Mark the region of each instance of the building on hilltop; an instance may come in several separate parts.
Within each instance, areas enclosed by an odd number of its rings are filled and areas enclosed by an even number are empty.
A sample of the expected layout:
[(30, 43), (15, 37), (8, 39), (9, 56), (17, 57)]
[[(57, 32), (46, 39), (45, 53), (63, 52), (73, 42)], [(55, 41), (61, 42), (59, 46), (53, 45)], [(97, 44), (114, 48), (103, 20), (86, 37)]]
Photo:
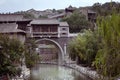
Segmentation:
[(73, 14), (74, 10), (75, 12), (76, 10), (80, 12), (80, 14), (81, 14), (85, 15), (86, 19), (87, 20), (92, 22), (96, 22), (96, 15), (97, 17), (96, 12), (93, 11), (89, 9), (85, 8), (81, 8), (80, 10), (74, 7), (70, 6), (67, 8), (65, 8), (65, 9), (62, 13), (50, 16), (47, 18), (60, 20), (64, 18), (64, 17), (68, 17)]
[(64, 12), (59, 14), (58, 14), (47, 17), (51, 19), (56, 19), (60, 21), (62, 19), (66, 16), (66, 13)]
[(56, 19), (60, 21), (62, 19), (67, 16), (69, 16), (74, 12), (76, 8), (71, 6), (71, 4), (69, 7), (64, 9), (62, 13), (57, 14), (47, 17), (51, 19)]
[(74, 12), (76, 8), (71, 6), (71, 5), (67, 8), (65, 8), (65, 12), (68, 13), (73, 13)]
[(80, 8), (80, 13), (86, 16), (86, 20), (93, 22), (96, 22), (96, 12), (93, 11), (89, 9), (85, 8), (81, 9)]

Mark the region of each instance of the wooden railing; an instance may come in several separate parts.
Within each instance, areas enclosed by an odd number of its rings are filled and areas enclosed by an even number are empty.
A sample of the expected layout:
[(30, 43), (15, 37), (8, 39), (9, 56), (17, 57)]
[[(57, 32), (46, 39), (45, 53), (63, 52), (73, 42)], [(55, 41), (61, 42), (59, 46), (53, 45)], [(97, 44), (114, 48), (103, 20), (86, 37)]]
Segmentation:
[(32, 34), (58, 34), (58, 32), (32, 32)]

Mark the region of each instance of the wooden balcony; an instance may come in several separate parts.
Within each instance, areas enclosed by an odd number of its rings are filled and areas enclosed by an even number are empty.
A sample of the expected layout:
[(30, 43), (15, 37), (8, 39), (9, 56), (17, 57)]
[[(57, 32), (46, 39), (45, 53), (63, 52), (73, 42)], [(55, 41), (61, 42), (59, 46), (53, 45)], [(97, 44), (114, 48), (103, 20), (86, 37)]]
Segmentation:
[(32, 34), (38, 34), (42, 35), (43, 34), (44, 35), (45, 34), (49, 35), (54, 34), (58, 34), (58, 32), (32, 32)]
[(58, 34), (33, 34), (33, 37), (45, 38), (43, 37), (47, 38), (54, 37), (58, 37)]

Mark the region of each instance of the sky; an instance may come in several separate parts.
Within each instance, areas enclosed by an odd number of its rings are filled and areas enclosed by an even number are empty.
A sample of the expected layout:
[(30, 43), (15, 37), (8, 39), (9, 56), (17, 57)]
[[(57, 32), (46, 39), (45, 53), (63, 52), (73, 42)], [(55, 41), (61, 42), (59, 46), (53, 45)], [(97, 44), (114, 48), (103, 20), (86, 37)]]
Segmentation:
[[(106, 2), (110, 2), (111, 0), (0, 0), (0, 13), (13, 12), (19, 11), (23, 11), (28, 10), (34, 8), (32, 9), (38, 10), (53, 9), (63, 9), (69, 6), (70, 5), (72, 5), (74, 7), (78, 7), (91, 6), (95, 3), (97, 2), (102, 3), (102, 4)], [(113, 1), (120, 2), (120, 0), (112, 0)]]

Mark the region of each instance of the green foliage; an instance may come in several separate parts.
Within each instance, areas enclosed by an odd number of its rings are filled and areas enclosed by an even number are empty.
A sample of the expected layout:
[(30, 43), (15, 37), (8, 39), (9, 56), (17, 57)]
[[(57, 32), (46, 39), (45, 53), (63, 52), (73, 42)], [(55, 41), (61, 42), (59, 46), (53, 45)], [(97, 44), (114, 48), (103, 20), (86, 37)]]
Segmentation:
[(68, 48), (70, 53), (71, 58), (74, 54), (75, 55), (78, 56), (80, 59), (82, 63), (82, 61), (86, 63), (84, 64), (88, 64), (86, 65), (91, 66), (93, 61), (95, 60), (95, 57), (98, 50), (98, 42), (97, 38), (98, 40), (97, 35), (93, 35), (96, 33), (89, 30), (85, 30), (83, 34), (80, 35), (76, 38), (70, 43)]
[(28, 68), (32, 68), (40, 59), (40, 57), (36, 52), (37, 45), (36, 44), (34, 40), (32, 39), (28, 39), (26, 43), (26, 48), (25, 57), (25, 61), (26, 65)]
[[(87, 29), (90, 28), (90, 22), (87, 21), (85, 16), (77, 12), (74, 12), (72, 15), (64, 18), (63, 21), (67, 21), (70, 27), (70, 32), (79, 32), (83, 29)], [(89, 26), (89, 27), (88, 28), (88, 26)]]
[(108, 16), (104, 18), (99, 21), (98, 22), (99, 30), (98, 28), (99, 34), (99, 36), (101, 36), (102, 43), (100, 44), (102, 44), (102, 48), (98, 51), (95, 62), (94, 63), (96, 66), (99, 73), (105, 76), (111, 77), (115, 77), (119, 75), (120, 75), (120, 44), (119, 46), (120, 42), (120, 15), (118, 14), (113, 14), (112, 16)]
[(115, 78), (120, 76), (120, 14), (113, 14), (112, 16), (108, 16), (104, 18), (105, 17), (97, 18), (99, 19), (97, 23), (98, 23), (98, 30), (93, 32), (91, 31), (85, 31), (84, 34), (80, 35), (76, 38), (70, 43), (68, 48), (69, 48), (71, 58), (74, 55), (79, 57), (81, 61), (85, 61), (85, 62), (89, 67), (91, 64), (96, 67), (99, 74), (101, 74), (106, 77), (110, 79), (115, 79)]
[(91, 7), (94, 11), (96, 11), (98, 15), (103, 16), (111, 15), (113, 12), (113, 10), (117, 12), (115, 13), (120, 13), (120, 3), (118, 2), (108, 2), (104, 4), (96, 3)]
[(71, 42), (69, 44), (68, 48), (69, 54), (72, 60), (75, 60), (76, 56), (78, 56), (78, 54), (75, 49), (76, 43), (76, 41), (78, 40), (75, 39), (71, 40)]
[(21, 60), (24, 50), (24, 48), (20, 41), (16, 40), (17, 39), (12, 39), (5, 35), (0, 35), (0, 44), (1, 48), (0, 53), (0, 74), (8, 74), (12, 76), (18, 75), (17, 74), (20, 70), (16, 67), (20, 67), (18, 66), (21, 65)]
[(29, 19), (34, 19), (36, 17), (34, 15), (30, 13), (25, 12), (23, 13), (22, 13), (24, 18)]

